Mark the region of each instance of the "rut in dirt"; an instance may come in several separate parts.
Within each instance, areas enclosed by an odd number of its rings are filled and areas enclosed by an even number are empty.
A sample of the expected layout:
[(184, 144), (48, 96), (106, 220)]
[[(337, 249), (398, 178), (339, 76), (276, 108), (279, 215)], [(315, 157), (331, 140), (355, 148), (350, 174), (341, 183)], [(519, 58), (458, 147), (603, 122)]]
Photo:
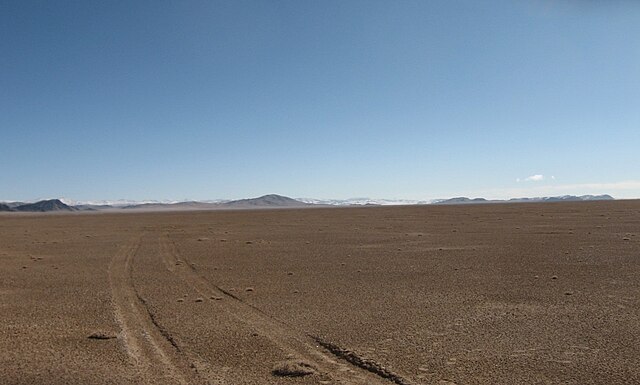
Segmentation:
[(149, 384), (169, 383), (174, 384), (194, 384), (203, 383), (184, 362), (181, 362), (177, 345), (167, 338), (164, 331), (154, 320), (145, 302), (136, 291), (131, 274), (133, 261), (142, 241), (143, 234), (132, 238), (112, 259), (109, 268), (109, 278), (116, 321), (121, 329), (119, 339), (129, 357), (136, 376), (136, 383)]
[(176, 274), (184, 281), (205, 298), (224, 296), (230, 299), (223, 304), (217, 303), (221, 307), (239, 322), (250, 326), (282, 349), (297, 358), (305, 360), (313, 364), (321, 375), (344, 384), (359, 385), (379, 385), (393, 383), (400, 385), (411, 385), (409, 381), (401, 376), (389, 371), (373, 361), (361, 358), (354, 353), (346, 354), (341, 354), (337, 352), (350, 352), (320, 340), (313, 336), (269, 315), (260, 309), (244, 301), (237, 296), (211, 282), (199, 273), (195, 267), (184, 255), (180, 255), (176, 246), (167, 235), (160, 237), (160, 249), (167, 269)]

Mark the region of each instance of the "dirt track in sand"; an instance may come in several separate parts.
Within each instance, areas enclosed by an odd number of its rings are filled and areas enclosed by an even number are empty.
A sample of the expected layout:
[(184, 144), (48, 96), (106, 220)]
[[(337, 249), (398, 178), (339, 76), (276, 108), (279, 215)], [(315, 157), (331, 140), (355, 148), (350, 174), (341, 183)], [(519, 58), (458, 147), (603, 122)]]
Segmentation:
[[(36, 215), (5, 214), (0, 217), (0, 381), (9, 384), (450, 384), (640, 384), (640, 201), (610, 202), (452, 206), (385, 207), (170, 213)], [(303, 377), (277, 377), (271, 371), (286, 360), (308, 363), (314, 373)]]

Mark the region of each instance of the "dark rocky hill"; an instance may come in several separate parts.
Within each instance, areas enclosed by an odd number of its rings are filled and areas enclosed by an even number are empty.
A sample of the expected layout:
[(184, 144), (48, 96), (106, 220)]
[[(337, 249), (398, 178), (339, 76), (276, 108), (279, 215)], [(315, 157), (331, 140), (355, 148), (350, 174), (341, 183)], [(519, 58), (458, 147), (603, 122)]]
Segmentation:
[(10, 206), (6, 204), (0, 203), (0, 212), (13, 211)]
[(48, 212), (71, 211), (76, 211), (76, 209), (63, 203), (63, 202), (58, 199), (54, 199), (50, 200), (46, 200), (40, 201), (34, 203), (26, 204), (21, 205), (14, 208), (15, 211), (26, 212)]

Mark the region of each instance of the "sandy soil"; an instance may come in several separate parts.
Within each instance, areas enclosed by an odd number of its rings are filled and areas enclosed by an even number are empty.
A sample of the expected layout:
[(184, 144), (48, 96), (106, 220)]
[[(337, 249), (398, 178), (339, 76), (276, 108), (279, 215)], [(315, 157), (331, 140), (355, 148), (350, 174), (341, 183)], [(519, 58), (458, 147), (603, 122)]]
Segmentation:
[(640, 201), (391, 207), (113, 214), (1, 215), (0, 224), (0, 384), (543, 384), (631, 384), (640, 382)]

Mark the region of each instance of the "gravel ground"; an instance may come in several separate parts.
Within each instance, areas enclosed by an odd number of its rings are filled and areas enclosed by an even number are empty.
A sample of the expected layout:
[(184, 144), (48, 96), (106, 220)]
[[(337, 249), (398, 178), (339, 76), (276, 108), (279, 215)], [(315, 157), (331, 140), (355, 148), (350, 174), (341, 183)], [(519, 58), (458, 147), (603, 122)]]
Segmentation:
[(155, 213), (2, 214), (0, 220), (0, 383), (17, 384), (458, 384), (640, 384), (640, 201), (596, 202), (296, 209)]

